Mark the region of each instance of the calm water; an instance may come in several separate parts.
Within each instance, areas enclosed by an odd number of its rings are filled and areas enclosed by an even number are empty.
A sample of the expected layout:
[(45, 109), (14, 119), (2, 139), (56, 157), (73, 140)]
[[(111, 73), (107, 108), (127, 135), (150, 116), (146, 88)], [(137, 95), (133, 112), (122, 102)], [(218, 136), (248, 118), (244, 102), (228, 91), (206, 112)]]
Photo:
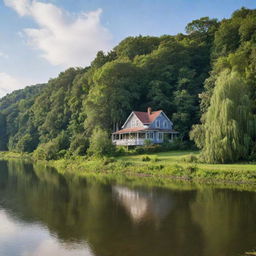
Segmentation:
[(168, 189), (133, 187), (110, 184), (104, 184), (94, 181), (62, 176), (51, 170), (17, 161), (0, 162), (0, 256), (144, 256), (228, 256), (239, 255), (256, 248), (256, 193), (250, 192), (240, 192), (232, 190), (207, 188), (196, 190), (172, 190)]

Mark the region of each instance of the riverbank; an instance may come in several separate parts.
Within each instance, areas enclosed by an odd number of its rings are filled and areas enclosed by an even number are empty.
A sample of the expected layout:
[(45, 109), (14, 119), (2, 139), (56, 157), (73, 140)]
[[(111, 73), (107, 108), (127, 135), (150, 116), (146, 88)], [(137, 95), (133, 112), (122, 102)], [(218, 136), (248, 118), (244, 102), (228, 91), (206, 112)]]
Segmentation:
[[(182, 183), (217, 184), (222, 184), (232, 186), (245, 186), (256, 187), (256, 165), (252, 163), (220, 164), (204, 164), (190, 161), (196, 159), (197, 151), (171, 151), (152, 154), (134, 155), (130, 155), (119, 157), (98, 159), (82, 157), (78, 157), (71, 159), (65, 159), (46, 161), (36, 161), (38, 163), (54, 167), (61, 173), (83, 176), (87, 176), (101, 178), (107, 177), (111, 179), (124, 179), (140, 183), (143, 179), (143, 182), (166, 186), (174, 181), (181, 181)], [(4, 159), (15, 158), (25, 158), (29, 159), (30, 155), (26, 154), (21, 155), (17, 153), (5, 152), (0, 152), (0, 158)]]

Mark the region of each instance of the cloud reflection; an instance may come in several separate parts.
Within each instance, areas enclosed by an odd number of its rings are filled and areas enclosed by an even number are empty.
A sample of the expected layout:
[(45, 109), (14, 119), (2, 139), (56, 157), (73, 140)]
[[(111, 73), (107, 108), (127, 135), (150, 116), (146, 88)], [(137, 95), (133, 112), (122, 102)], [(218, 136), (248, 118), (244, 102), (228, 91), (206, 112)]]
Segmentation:
[(94, 255), (89, 247), (86, 243), (81, 244), (77, 243), (68, 244), (66, 243), (60, 243), (57, 238), (51, 235), (47, 229), (38, 224), (21, 224), (12, 217), (9, 213), (4, 210), (0, 210), (0, 255), (25, 256), (49, 256), (47, 255), (56, 256), (92, 256)]
[(172, 198), (164, 194), (148, 193), (144, 193), (143, 191), (135, 189), (131, 189), (126, 187), (120, 186), (113, 186), (113, 192), (115, 196), (116, 196), (118, 200), (124, 207), (129, 214), (135, 222), (137, 222), (147, 218), (151, 218), (158, 221), (162, 219), (168, 215), (172, 208), (174, 203)]

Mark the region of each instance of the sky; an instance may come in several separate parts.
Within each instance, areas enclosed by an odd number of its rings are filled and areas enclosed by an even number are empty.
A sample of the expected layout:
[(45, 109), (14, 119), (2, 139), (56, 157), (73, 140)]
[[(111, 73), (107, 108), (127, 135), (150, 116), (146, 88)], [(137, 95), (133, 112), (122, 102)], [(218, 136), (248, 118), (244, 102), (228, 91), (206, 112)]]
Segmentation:
[(128, 36), (148, 35), (157, 36), (165, 34), (173, 35), (184, 31), (186, 24), (195, 19), (206, 16), (219, 19), (229, 18), (233, 12), (243, 6), (249, 8), (256, 8), (256, 0), (0, 0), (0, 97), (14, 90), (22, 88), (28, 85), (47, 82), (50, 78), (54, 78), (62, 71), (70, 67), (83, 67), (89, 65), (99, 50), (107, 52)]

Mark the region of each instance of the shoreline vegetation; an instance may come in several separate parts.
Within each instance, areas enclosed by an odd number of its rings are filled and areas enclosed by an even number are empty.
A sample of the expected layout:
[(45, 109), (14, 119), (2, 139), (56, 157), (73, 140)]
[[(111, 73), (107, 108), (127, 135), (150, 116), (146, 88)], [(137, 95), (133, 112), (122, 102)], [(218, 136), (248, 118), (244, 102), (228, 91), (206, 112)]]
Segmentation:
[(17, 159), (21, 159), (33, 161), (37, 165), (42, 165), (48, 167), (52, 167), (60, 173), (67, 175), (71, 175), (75, 177), (87, 177), (106, 180), (105, 179), (114, 181), (118, 183), (130, 183), (140, 185), (168, 187), (179, 186), (197, 187), (203, 185), (216, 185), (227, 188), (256, 191), (256, 165), (252, 163), (248, 163), (244, 162), (232, 164), (207, 164), (194, 162), (200, 152), (191, 150), (189, 151), (172, 151), (148, 154), (131, 155), (112, 157), (95, 158), (81, 157), (76, 157), (69, 159), (63, 159), (46, 161), (34, 159), (31, 154), (10, 152), (0, 152), (0, 159), (4, 160)]

